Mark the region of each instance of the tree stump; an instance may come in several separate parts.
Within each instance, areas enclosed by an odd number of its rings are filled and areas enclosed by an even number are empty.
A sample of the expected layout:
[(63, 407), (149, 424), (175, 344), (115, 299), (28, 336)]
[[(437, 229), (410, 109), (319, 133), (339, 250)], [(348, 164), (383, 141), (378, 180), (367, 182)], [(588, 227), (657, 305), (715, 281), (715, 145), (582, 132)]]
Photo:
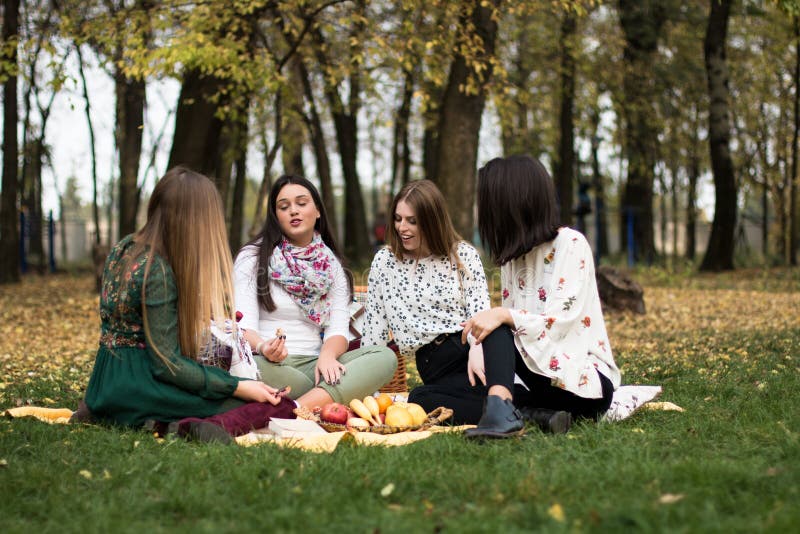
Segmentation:
[(101, 289), (103, 272), (105, 264), (105, 262), (110, 251), (108, 245), (100, 244), (94, 244), (91, 251), (93, 266), (93, 271), (95, 276), (96, 290), (99, 293)]
[(626, 274), (612, 267), (606, 266), (600, 266), (596, 272), (596, 277), (601, 304), (604, 310), (629, 311), (639, 314), (645, 314), (645, 305), (643, 297), (643, 288)]

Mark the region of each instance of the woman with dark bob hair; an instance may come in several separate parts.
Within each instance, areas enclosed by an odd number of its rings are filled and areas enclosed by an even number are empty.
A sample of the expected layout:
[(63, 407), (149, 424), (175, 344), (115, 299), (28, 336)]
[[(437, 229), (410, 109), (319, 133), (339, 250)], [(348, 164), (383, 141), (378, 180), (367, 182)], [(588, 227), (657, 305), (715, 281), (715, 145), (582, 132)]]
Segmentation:
[(313, 408), (333, 401), (342, 403), (371, 394), (391, 379), (397, 364), (396, 356), (388, 347), (366, 346), (347, 352), (350, 314), (348, 308), (352, 298), (351, 281), (343, 266), (319, 193), (311, 182), (300, 176), (284, 175), (276, 181), (270, 192), (267, 219), (260, 234), (240, 250), (234, 265), (234, 288), (237, 310), (243, 314), (239, 325), (246, 329), (245, 337), (257, 355), (255, 359), (264, 382), (290, 388), (291, 397), (304, 407)]
[[(464, 323), (462, 338), (465, 342), (470, 334), (483, 349), (488, 392), (478, 427), (467, 431), (469, 437), (503, 437), (520, 434), (526, 419), (548, 432), (566, 433), (574, 418), (597, 419), (610, 407), (614, 390), (620, 385), (620, 373), (614, 361), (603, 317), (596, 283), (592, 251), (584, 235), (572, 229), (558, 226), (557, 202), (552, 179), (539, 161), (527, 156), (492, 159), (478, 171), (478, 206), (479, 232), (495, 263), (501, 266), (502, 306), (479, 312)], [(515, 374), (524, 385), (515, 382)]]

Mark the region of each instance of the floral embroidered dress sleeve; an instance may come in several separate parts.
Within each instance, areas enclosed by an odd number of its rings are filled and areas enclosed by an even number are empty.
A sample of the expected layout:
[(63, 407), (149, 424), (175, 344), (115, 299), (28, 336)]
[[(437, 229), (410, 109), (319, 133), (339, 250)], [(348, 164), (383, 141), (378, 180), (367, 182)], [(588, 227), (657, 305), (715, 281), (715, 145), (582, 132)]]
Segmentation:
[(515, 343), (526, 364), (532, 371), (550, 378), (553, 385), (585, 398), (602, 398), (602, 389), (596, 369), (610, 379), (616, 389), (621, 383), (620, 373), (614, 361), (603, 317), (596, 285), (594, 281), (595, 274), (591, 248), (583, 235), (569, 228), (561, 228), (555, 240), (535, 248), (523, 256), (504, 265), (501, 272), (503, 306), (509, 308), (514, 321)]
[[(147, 253), (135, 258), (129, 257), (133, 241), (129, 236), (120, 241), (112, 251), (106, 264), (100, 301), (101, 329), (100, 345), (85, 399), (94, 416), (119, 424), (139, 426), (147, 420), (170, 421), (181, 419), (189, 415), (205, 417), (224, 412), (244, 403), (231, 397), (240, 380), (219, 368), (202, 365), (182, 355), (177, 335), (177, 292), (171, 268), (160, 256), (154, 257), (145, 285), (144, 276)], [(147, 342), (143, 327), (142, 304), (146, 299), (152, 344)], [(155, 347), (170, 363), (166, 365), (155, 351)]]

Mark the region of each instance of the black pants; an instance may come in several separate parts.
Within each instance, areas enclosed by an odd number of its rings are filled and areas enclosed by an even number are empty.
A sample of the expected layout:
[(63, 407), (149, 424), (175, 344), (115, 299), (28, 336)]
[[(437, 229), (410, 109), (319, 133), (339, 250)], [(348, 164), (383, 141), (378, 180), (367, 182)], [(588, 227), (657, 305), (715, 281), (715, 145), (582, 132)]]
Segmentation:
[[(469, 346), (460, 344), (460, 333), (451, 335), (446, 342), (434, 347), (430, 344), (417, 351), (417, 366), (424, 385), (414, 389), (409, 396), (409, 402), (419, 403), (427, 412), (439, 406), (445, 406), (454, 410), (452, 422), (456, 424), (477, 424), (482, 414), (484, 400), (491, 385), (503, 385), (511, 391), (515, 405), (569, 411), (574, 418), (598, 419), (609, 408), (613, 394), (613, 385), (607, 377), (598, 372), (602, 387), (603, 397), (595, 399), (587, 399), (551, 385), (549, 378), (530, 371), (516, 348), (511, 330), (508, 326), (503, 325), (490, 334), (483, 342), (484, 357), (487, 385), (470, 386), (466, 371)], [(528, 389), (514, 382), (515, 373), (524, 382)]]

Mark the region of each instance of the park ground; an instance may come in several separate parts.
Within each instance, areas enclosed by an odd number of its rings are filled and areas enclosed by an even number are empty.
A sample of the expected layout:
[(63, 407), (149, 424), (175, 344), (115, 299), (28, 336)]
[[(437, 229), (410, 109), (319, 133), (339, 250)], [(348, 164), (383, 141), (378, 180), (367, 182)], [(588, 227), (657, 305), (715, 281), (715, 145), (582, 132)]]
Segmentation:
[[(48, 425), (32, 420), (0, 419), (0, 532), (190, 531), (195, 532), (568, 532), (659, 531), (693, 532), (796, 531), (800, 514), (800, 270), (752, 269), (710, 276), (646, 269), (632, 273), (644, 285), (647, 315), (607, 314), (609, 335), (626, 383), (663, 385), (660, 401), (675, 403), (685, 411), (640, 411), (621, 423), (579, 424), (566, 436), (549, 436), (531, 428), (523, 438), (479, 444), (457, 435), (441, 435), (404, 447), (383, 449), (341, 444), (333, 454), (316, 454), (264, 445), (246, 448), (157, 439), (145, 432), (89, 426)], [(87, 383), (97, 342), (99, 321), (92, 277), (84, 274), (61, 274), (47, 277), (27, 276), (19, 286), (0, 286), (0, 409), (21, 405), (75, 407)], [(418, 381), (411, 365), (409, 383)]]

